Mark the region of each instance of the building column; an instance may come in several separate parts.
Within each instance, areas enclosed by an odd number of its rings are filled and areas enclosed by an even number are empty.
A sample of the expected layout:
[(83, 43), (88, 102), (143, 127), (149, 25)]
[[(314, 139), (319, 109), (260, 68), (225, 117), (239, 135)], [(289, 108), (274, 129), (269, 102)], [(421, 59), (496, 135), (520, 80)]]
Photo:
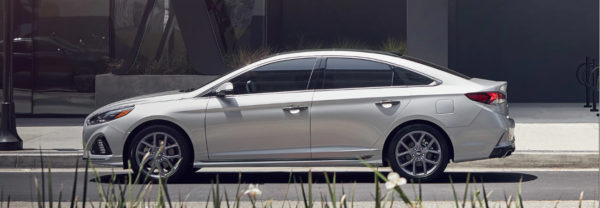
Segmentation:
[(407, 55), (435, 63), (444, 66), (449, 66), (449, 16), (453, 13), (450, 9), (454, 4), (454, 0), (407, 0)]

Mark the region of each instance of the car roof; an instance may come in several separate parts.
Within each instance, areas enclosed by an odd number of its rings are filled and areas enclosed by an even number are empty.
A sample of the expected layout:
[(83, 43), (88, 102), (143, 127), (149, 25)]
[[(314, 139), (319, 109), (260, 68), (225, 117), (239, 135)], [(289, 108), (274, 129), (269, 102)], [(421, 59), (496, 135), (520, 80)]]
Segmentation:
[(290, 55), (304, 56), (317, 55), (346, 55), (353, 54), (357, 55), (358, 54), (374, 54), (391, 56), (396, 57), (402, 57), (400, 56), (402, 55), (384, 51), (369, 50), (349, 49), (338, 49), (332, 48), (334, 49), (319, 49), (303, 50), (285, 51), (287, 52), (276, 53), (266, 58)]

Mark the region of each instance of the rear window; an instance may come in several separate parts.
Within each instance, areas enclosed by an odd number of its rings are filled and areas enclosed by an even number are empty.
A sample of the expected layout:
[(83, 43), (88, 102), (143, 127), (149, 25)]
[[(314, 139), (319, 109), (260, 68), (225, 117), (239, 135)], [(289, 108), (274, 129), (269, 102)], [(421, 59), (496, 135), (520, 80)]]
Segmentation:
[(402, 56), (401, 58), (412, 61), (440, 70), (454, 75), (465, 79), (470, 79), (472, 78), (468, 76), (453, 70), (446, 67), (445, 67), (429, 62), (416, 58), (408, 56)]

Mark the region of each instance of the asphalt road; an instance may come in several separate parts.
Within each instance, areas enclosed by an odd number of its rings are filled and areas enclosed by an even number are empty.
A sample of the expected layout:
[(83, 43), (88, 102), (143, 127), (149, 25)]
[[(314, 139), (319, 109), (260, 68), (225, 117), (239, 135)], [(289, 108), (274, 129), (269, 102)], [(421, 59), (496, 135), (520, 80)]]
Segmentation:
[[(476, 172), (471, 174), (478, 180), (477, 189), (482, 190), (479, 181), (484, 181), (486, 192), (492, 192), (490, 200), (504, 200), (504, 193), (515, 197), (519, 184), (522, 179), (522, 193), (524, 200), (578, 200), (581, 191), (585, 191), (584, 200), (595, 200), (598, 183), (598, 172), (591, 170), (542, 170), (467, 170)], [(238, 173), (234, 171), (222, 172), (217, 169), (199, 171), (182, 182), (169, 184), (168, 188), (173, 200), (189, 195), (186, 201), (206, 201), (212, 182), (219, 176), (221, 190), (227, 190), (230, 200), (235, 194), (238, 178)], [(301, 194), (299, 185), (289, 184), (290, 172), (283, 169), (265, 172), (260, 171), (242, 172), (242, 189), (247, 188), (246, 184), (253, 183), (260, 184), (263, 199), (285, 200), (287, 189), (287, 200), (301, 200)], [(41, 184), (40, 170), (24, 170), (6, 169), (0, 171), (0, 181), (5, 197), (10, 194), (12, 201), (36, 201), (36, 194), (33, 177), (37, 177)], [(337, 172), (337, 190), (340, 197), (343, 188), (348, 195), (355, 189), (355, 201), (370, 201), (374, 192), (373, 173), (366, 171), (351, 171)], [(452, 176), (458, 196), (462, 196), (464, 190), (467, 172), (453, 170), (440, 180), (422, 184), (423, 199), (436, 201), (453, 200), (451, 185), (447, 176)], [(58, 199), (59, 191), (62, 186), (63, 194), (62, 201), (69, 201), (73, 184), (73, 170), (68, 169), (56, 170), (52, 173), (52, 180), (54, 200)], [(104, 169), (99, 172), (100, 177), (96, 178), (93, 173), (89, 173), (88, 184), (88, 200), (95, 201), (99, 200), (98, 193), (98, 185), (108, 188), (111, 175), (111, 170)], [(324, 172), (317, 171), (313, 173), (314, 184), (313, 189), (314, 197), (320, 200), (321, 193), (327, 196), (327, 186), (324, 182)], [(307, 181), (308, 172), (304, 171), (295, 171), (293, 175), (297, 181)], [(84, 182), (81, 171), (77, 180), (78, 200), (82, 200), (81, 196)], [(414, 196), (418, 185), (408, 184), (402, 187), (410, 196)], [(116, 175), (117, 181), (127, 178), (127, 172), (117, 171)], [(151, 195), (156, 195), (157, 185)], [(44, 182), (48, 182), (47, 175)], [(141, 184), (134, 187), (139, 188)]]

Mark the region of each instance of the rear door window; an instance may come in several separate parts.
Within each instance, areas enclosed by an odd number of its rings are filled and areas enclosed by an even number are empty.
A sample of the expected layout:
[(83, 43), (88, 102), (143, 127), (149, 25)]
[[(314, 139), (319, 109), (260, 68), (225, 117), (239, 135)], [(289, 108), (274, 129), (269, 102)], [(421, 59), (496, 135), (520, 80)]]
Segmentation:
[(323, 82), (323, 89), (349, 88), (376, 87), (396, 86), (413, 85), (427, 85), (433, 82), (433, 80), (427, 77), (412, 71), (383, 63), (374, 61), (350, 58), (328, 58), (326, 64)]

